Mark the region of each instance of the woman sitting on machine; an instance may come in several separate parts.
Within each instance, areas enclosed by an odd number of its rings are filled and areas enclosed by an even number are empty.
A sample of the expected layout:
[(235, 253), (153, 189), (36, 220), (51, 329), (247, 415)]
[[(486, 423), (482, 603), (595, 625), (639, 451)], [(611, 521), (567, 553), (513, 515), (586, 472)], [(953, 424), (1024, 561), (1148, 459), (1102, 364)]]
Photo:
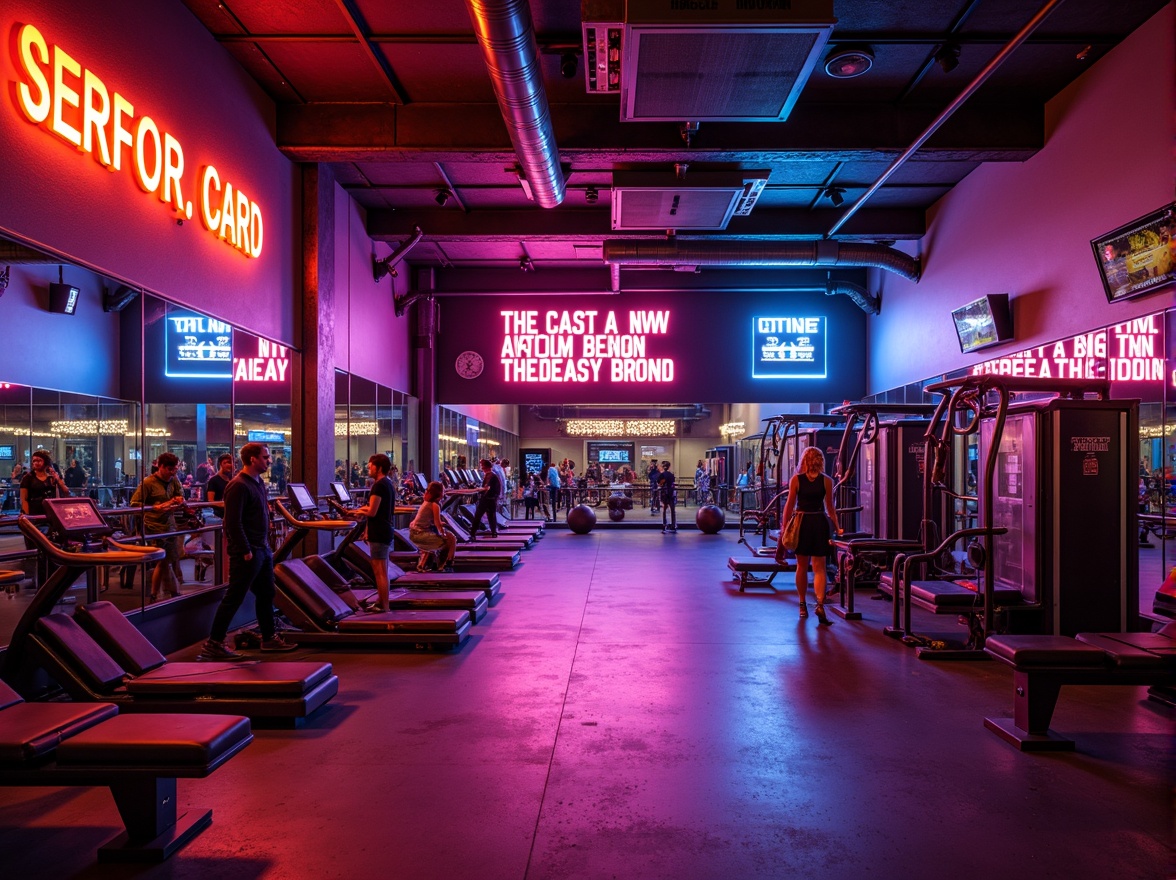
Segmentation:
[[(409, 530), (411, 541), (422, 551), (416, 571), (424, 573), (431, 558), (436, 558), (436, 568), (449, 572), (453, 571), (452, 563), (456, 548), (456, 537), (446, 530), (438, 503), (443, 493), (443, 485), (437, 481), (433, 481), (428, 484), (421, 504)], [(443, 551), (439, 557), (434, 557), (439, 551)]]

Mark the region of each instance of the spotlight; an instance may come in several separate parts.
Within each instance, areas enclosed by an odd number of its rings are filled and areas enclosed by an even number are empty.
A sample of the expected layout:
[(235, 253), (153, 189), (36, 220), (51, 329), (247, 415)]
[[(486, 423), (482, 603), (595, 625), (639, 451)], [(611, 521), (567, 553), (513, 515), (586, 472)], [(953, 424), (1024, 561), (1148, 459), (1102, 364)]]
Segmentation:
[(576, 53), (572, 51), (567, 51), (562, 54), (560, 60), (560, 71), (562, 76), (567, 79), (572, 79), (576, 77), (578, 69), (578, 58)]
[(827, 74), (834, 78), (846, 79), (856, 77), (866, 73), (871, 69), (874, 59), (872, 47), (862, 44), (833, 46), (826, 58), (824, 68)]
[(434, 200), (439, 206), (444, 207), (450, 199), (452, 195), (451, 191), (446, 188), (437, 189)]
[(519, 261), (519, 267), (522, 272), (531, 272), (535, 270), (535, 267), (531, 259), (528, 255), (523, 255)]
[(599, 197), (599, 192), (595, 186), (588, 186), (585, 192), (585, 199), (587, 204), (597, 204)]
[(823, 191), (823, 196), (829, 199), (834, 207), (840, 207), (844, 202), (844, 198), (845, 188), (837, 186), (829, 186)]
[(935, 54), (934, 59), (936, 62), (945, 73), (949, 73), (958, 67), (961, 50), (960, 45), (953, 43), (946, 43)]

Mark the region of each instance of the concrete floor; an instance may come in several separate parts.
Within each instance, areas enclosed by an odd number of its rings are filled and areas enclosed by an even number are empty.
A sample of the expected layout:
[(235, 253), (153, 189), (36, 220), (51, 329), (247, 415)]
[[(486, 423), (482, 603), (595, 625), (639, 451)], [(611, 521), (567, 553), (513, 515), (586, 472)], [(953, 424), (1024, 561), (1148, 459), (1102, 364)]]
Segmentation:
[(331, 660), (340, 678), (340, 696), (300, 731), (259, 730), (254, 744), (207, 780), (180, 782), (181, 802), (214, 807), (214, 825), (165, 865), (143, 868), (97, 865), (93, 850), (117, 829), (117, 813), (105, 790), (0, 788), (0, 876), (15, 878), (478, 878), (839, 878), (1097, 880), (1172, 876), (1173, 711), (1145, 700), (1142, 687), (1065, 687), (1053, 727), (1077, 738), (1077, 753), (1022, 755), (982, 727), (984, 716), (1012, 714), (1011, 672), (995, 663), (931, 664), (881, 634), (890, 606), (857, 596), (866, 619), (825, 628), (798, 620), (794, 594), (738, 594), (724, 563), (738, 548), (735, 533), (594, 532), (586, 537), (553, 530), (503, 582), (503, 594), (466, 647), (454, 654), (298, 652)]

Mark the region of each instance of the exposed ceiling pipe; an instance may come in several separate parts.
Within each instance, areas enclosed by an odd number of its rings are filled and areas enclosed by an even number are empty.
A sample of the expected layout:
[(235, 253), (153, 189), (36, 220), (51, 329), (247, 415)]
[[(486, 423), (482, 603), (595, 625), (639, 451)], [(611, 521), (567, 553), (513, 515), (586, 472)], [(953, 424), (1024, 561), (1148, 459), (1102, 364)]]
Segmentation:
[(842, 215), (827, 233), (827, 237), (833, 236), (865, 203), (948, 119), (1033, 32), (1063, 0), (1049, 0), (1036, 14), (981, 70), (972, 81), (932, 122), (927, 128)]
[(547, 98), (542, 83), (539, 55), (528, 0), (466, 0), (475, 32), (484, 54), (486, 65), (524, 177), (540, 207), (557, 207), (565, 197), (565, 182), (559, 159)]
[(704, 241), (665, 243), (650, 241), (607, 240), (603, 244), (603, 259), (607, 264), (629, 267), (666, 267), (685, 266), (762, 269), (808, 267), (871, 267), (893, 272), (910, 281), (918, 281), (920, 274), (919, 260), (888, 246), (875, 244), (831, 241), (781, 242), (733, 241)]
[(846, 295), (867, 314), (876, 315), (880, 313), (881, 307), (881, 301), (880, 296), (870, 294), (867, 290), (849, 282), (830, 279), (827, 283), (825, 290), (826, 295)]

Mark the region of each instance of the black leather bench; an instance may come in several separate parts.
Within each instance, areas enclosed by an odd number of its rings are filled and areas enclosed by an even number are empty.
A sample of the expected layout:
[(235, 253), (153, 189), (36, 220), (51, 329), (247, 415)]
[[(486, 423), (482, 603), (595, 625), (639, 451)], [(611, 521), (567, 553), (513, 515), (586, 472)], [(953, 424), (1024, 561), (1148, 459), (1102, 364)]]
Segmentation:
[(985, 644), (985, 653), (1014, 669), (1014, 714), (1012, 718), (985, 718), (984, 726), (1022, 751), (1043, 750), (1073, 750), (1074, 742), (1049, 728), (1061, 686), (1070, 684), (1091, 685), (1136, 685), (1161, 686), (1176, 683), (1176, 623), (1170, 623), (1158, 633), (1130, 633), (1078, 634), (1075, 638), (1047, 635), (1000, 635), (990, 637)]
[(101, 786), (110, 788), (125, 830), (98, 850), (99, 861), (162, 862), (211, 824), (211, 811), (200, 808), (178, 812), (177, 778), (205, 778), (248, 745), (253, 739), (248, 718), (228, 715), (185, 715), (121, 716), (114, 704), (26, 703), (7, 685), (0, 681), (0, 784), (8, 786)]
[(772, 582), (778, 573), (795, 571), (795, 561), (781, 564), (769, 559), (757, 558), (746, 559), (733, 557), (729, 557), (727, 566), (733, 573), (733, 579), (739, 583), (739, 591), (744, 592), (746, 587), (764, 587), (776, 590)]
[(105, 601), (78, 608), (74, 617), (55, 613), (37, 620), (27, 648), (74, 700), (116, 702), (127, 712), (233, 713), (274, 724), (299, 725), (338, 693), (338, 681), (329, 662), (249, 662), (243, 663), (169, 662), (115, 606)]

